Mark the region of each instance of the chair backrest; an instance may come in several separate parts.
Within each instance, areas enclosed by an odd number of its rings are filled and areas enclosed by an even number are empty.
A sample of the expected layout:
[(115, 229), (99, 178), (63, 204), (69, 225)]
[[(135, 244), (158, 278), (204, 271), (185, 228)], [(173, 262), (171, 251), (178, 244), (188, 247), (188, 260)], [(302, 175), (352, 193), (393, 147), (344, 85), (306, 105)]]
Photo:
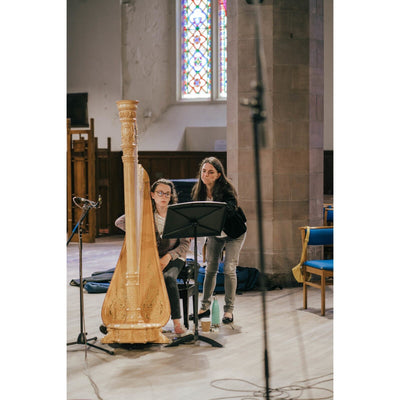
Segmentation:
[[(193, 259), (191, 258), (187, 258), (184, 267), (183, 267), (178, 275), (177, 280), (182, 280), (184, 284), (188, 284), (190, 280), (194, 279), (194, 269), (195, 263)], [(197, 267), (200, 267), (199, 263)]]
[(333, 245), (333, 241), (334, 237), (333, 227), (310, 227), (310, 234), (309, 238), (308, 245)]
[(326, 204), (323, 209), (324, 211), (324, 218), (323, 216), (324, 222), (324, 226), (329, 226), (333, 225), (334, 213), (334, 209), (332, 204)]

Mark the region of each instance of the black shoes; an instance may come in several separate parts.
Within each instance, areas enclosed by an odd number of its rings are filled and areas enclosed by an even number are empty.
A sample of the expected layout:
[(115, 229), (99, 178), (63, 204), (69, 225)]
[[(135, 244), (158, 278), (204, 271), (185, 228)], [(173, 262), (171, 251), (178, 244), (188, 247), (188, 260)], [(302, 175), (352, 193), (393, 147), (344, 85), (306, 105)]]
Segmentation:
[(223, 316), (222, 321), (224, 324), (228, 324), (233, 322), (233, 313), (231, 318), (229, 317), (224, 317)]
[(108, 333), (107, 328), (106, 326), (102, 324), (99, 328), (100, 332), (106, 335)]
[[(206, 317), (210, 317), (210, 309), (207, 310), (201, 313), (198, 313), (198, 318), (199, 320)], [(190, 314), (189, 316), (189, 320), (194, 320), (194, 314)]]
[[(207, 310), (201, 313), (198, 313), (198, 318), (199, 320), (206, 317), (210, 317), (210, 309)], [(233, 323), (234, 318), (232, 313), (232, 317), (223, 317), (222, 319), (222, 323), (224, 324), (228, 324)], [(190, 314), (189, 316), (189, 320), (194, 320), (194, 314)]]

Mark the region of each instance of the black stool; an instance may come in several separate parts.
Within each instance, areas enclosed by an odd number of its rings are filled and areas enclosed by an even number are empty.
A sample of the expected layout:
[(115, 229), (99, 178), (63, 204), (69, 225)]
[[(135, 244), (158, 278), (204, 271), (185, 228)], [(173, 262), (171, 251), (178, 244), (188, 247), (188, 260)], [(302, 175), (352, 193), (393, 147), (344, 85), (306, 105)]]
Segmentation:
[(179, 274), (177, 279), (183, 281), (183, 283), (178, 283), (178, 287), (180, 299), (182, 299), (183, 303), (183, 310), (184, 326), (189, 330), (189, 298), (192, 297), (193, 306), (194, 308), (194, 303), (195, 299), (194, 299), (196, 287), (194, 281), (193, 282), (194, 276), (194, 260), (187, 260), (185, 265)]

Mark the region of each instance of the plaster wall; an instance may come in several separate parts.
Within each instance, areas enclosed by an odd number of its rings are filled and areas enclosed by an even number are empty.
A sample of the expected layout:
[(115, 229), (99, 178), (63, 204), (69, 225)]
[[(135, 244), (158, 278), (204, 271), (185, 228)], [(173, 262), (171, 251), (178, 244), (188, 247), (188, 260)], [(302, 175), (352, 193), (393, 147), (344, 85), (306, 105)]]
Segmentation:
[(111, 137), (113, 150), (119, 150), (120, 138), (120, 124), (117, 109), (115, 102), (121, 99), (121, 61), (120, 32), (120, 7), (119, 0), (106, 1), (102, 0), (68, 0), (67, 5), (67, 93), (78, 93), (83, 92), (88, 93), (88, 118), (94, 118), (95, 135), (98, 139), (99, 147), (107, 147), (107, 137)]
[(175, 2), (170, 0), (148, 0), (144, 1), (124, 0), (69, 0), (67, 4), (67, 35), (68, 39), (67, 54), (67, 93), (88, 92), (88, 118), (94, 118), (96, 136), (100, 147), (107, 147), (107, 137), (111, 137), (111, 151), (120, 151), (120, 123), (115, 102), (122, 99), (138, 100), (137, 122), (139, 137), (139, 148), (144, 151), (183, 150), (204, 151), (211, 150), (210, 144), (221, 139), (222, 129), (207, 129), (207, 141), (195, 138), (192, 130), (186, 143), (185, 136), (186, 128), (226, 127), (226, 103), (177, 103), (175, 91), (176, 74), (175, 47)]
[[(200, 105), (186, 104), (172, 105), (163, 113), (159, 119), (149, 126), (145, 132), (142, 132), (139, 125), (139, 149), (145, 151), (152, 151), (163, 150), (168, 151), (179, 150), (200, 151), (215, 150), (210, 148), (210, 143), (214, 143), (216, 139), (226, 139), (226, 104), (204, 104)], [(207, 140), (203, 137), (207, 131)], [(195, 137), (196, 133), (200, 136)]]
[(173, 83), (171, 79), (174, 64), (174, 23), (174, 11), (173, 2), (166, 0), (148, 0), (144, 1), (130, 1), (121, 5), (122, 25), (122, 50), (123, 98), (139, 100), (137, 116), (137, 121), (139, 132), (145, 132), (167, 109), (173, 100)]

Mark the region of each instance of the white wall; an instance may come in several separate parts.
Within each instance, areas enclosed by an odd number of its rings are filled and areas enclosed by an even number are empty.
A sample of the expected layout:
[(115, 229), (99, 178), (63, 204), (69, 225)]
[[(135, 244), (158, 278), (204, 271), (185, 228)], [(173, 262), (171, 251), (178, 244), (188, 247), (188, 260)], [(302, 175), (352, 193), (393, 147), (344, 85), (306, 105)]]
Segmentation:
[(120, 150), (120, 123), (115, 102), (121, 99), (121, 65), (120, 36), (120, 7), (119, 0), (68, 0), (67, 5), (67, 93), (88, 92), (88, 118), (94, 118), (95, 135), (98, 139), (99, 147), (107, 147), (107, 137), (111, 137), (113, 150)]
[[(100, 147), (107, 147), (107, 137), (111, 137), (111, 150), (120, 151), (121, 133), (116, 101), (123, 99), (139, 100), (137, 115), (139, 138), (139, 150), (185, 150), (185, 128), (190, 127), (226, 127), (226, 104), (199, 105), (191, 104), (175, 104), (175, 82), (172, 78), (175, 74), (175, 24), (174, 3), (170, 0), (123, 1), (120, 5), (120, 0), (68, 0), (67, 25), (68, 30), (67, 63), (67, 93), (88, 92), (88, 118), (94, 118), (95, 132)], [(191, 136), (189, 143), (190, 150), (209, 150), (210, 145)], [(221, 137), (221, 131), (209, 130), (208, 144)]]
[(139, 150), (148, 151), (166, 150), (171, 151), (176, 150), (207, 151), (211, 150), (209, 143), (218, 139), (222, 139), (226, 138), (226, 130), (224, 137), (221, 137), (221, 131), (217, 129), (209, 130), (210, 136), (205, 140), (196, 141), (189, 132), (189, 141), (186, 145), (185, 132), (187, 127), (226, 127), (226, 104), (206, 104), (202, 105), (186, 104), (173, 105), (156, 121), (144, 132), (142, 133), (139, 125)]
[(227, 151), (226, 140), (226, 127), (187, 127), (185, 131), (185, 139), (184, 146), (185, 150), (190, 151), (196, 150), (201, 147), (206, 151)]
[(123, 68), (124, 98), (129, 99), (134, 99), (139, 101), (137, 113), (137, 122), (139, 131), (146, 131), (154, 122), (158, 120), (171, 104), (175, 102), (173, 78), (175, 69), (174, 14), (173, 0), (157, 0), (135, 1), (131, 0), (122, 6), (122, 30)]

